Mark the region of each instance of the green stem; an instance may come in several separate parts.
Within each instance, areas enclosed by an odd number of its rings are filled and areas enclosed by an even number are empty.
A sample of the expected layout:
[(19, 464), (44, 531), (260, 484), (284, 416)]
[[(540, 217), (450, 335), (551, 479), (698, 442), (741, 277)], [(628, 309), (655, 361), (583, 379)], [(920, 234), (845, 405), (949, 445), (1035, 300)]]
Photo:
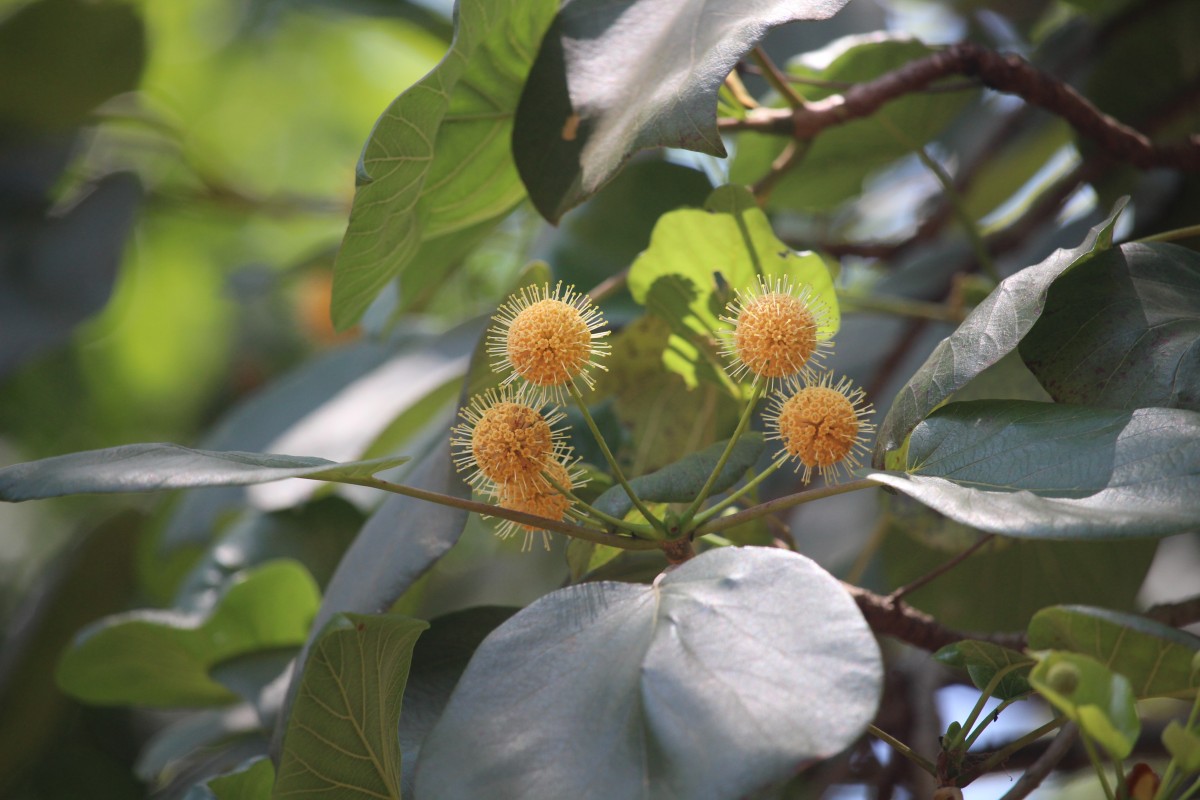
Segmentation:
[(730, 528), (772, 513), (790, 508), (798, 505), (832, 496), (868, 488), (880, 486), (876, 481), (865, 478), (838, 485), (826, 486), (820, 488), (784, 496), (752, 507), (737, 513), (711, 520), (695, 530), (695, 536), (700, 536)]
[(906, 745), (871, 723), (867, 727), (868, 732), (892, 747), (895, 751), (906, 758), (931, 775), (936, 776), (936, 769), (933, 763), (923, 758)]
[(726, 508), (735, 503), (777, 470), (782, 464), (786, 462), (786, 458), (781, 458), (774, 462), (739, 488), (717, 503), (694, 516), (694, 523), (698, 526), (702, 525), (710, 519), (718, 514)]
[(587, 425), (613, 473), (614, 477), (624, 490), (633, 504), (648, 522), (657, 530), (669, 539), (669, 535), (662, 521), (648, 509), (628, 482), (590, 413), (577, 386), (572, 382), (567, 382), (567, 389), (579, 409)]
[(707, 498), (712, 488), (728, 461), (738, 440), (747, 427), (755, 407), (762, 396), (764, 389), (763, 384), (756, 384), (748, 401), (740, 417), (737, 425), (718, 461), (697, 496), (689, 505), (681, 516), (679, 526), (681, 530), (688, 531), (693, 518), (700, 507)]
[(1001, 712), (1018, 699), (1024, 699), (1024, 695), (1007, 699), (1001, 702), (992, 712), (988, 713), (984, 719), (964, 742), (965, 749), (969, 751), (975, 742), (982, 733), (998, 716)]
[(570, 490), (565, 488), (547, 473), (543, 472), (542, 477), (549, 482), (552, 487), (568, 498), (588, 515), (598, 521), (634, 534), (649, 534), (654, 532), (651, 526), (634, 523), (614, 517), (585, 502)]
[(778, 92), (792, 108), (801, 108), (806, 105), (806, 101), (797, 92), (788, 80), (786, 75), (782, 73), (761, 47), (756, 46), (751, 51), (751, 56), (762, 70), (762, 76), (774, 90)]
[(515, 522), (557, 532), (583, 540), (627, 550), (645, 550), (660, 549), (657, 542), (606, 533), (565, 521), (546, 518), (485, 503), (465, 499), (395, 483), (372, 477), (368, 478), (340, 478), (337, 482), (364, 486), (485, 515), (511, 520)]
[(1200, 236), (1200, 224), (1196, 224), (1140, 238), (1133, 241), (1136, 243), (1167, 242), (1196, 236)]
[(983, 690), (978, 700), (967, 719), (962, 725), (956, 738), (947, 749), (953, 749), (960, 744), (967, 749), (966, 738), (973, 728), (987, 701), (993, 694), (1005, 676), (1016, 669), (1028, 665), (1024, 664), (1010, 664), (996, 672)]
[[(1168, 798), (1175, 783), (1182, 779), (1182, 775), (1177, 778), (1178, 766), (1174, 757), (1169, 762), (1164, 772), (1156, 798)], [(1197, 717), (1200, 713), (1200, 693), (1197, 694), (1185, 725), (1187, 730), (1192, 730), (1195, 726)]]
[(1200, 791), (1200, 778), (1199, 776), (1178, 800), (1189, 800)]
[(1011, 743), (1002, 749), (994, 753), (980, 765), (978, 770), (979, 774), (986, 774), (1004, 762), (1016, 752), (1041, 738), (1048, 733), (1064, 725), (1067, 721), (1065, 717), (1059, 717), (1049, 722)]
[(1081, 739), (1088, 757), (1096, 772), (1105, 794), (1107, 800), (1117, 800), (1107, 778), (1106, 772), (1093, 743), (1089, 735), (1081, 729)]

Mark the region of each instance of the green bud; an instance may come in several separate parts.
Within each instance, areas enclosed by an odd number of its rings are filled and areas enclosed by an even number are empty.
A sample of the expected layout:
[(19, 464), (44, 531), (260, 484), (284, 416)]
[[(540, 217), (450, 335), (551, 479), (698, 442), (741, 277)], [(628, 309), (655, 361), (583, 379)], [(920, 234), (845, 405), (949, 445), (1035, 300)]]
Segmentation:
[(1051, 689), (1060, 694), (1065, 695), (1072, 695), (1078, 686), (1080, 678), (1080, 670), (1075, 664), (1067, 662), (1060, 662), (1053, 665), (1047, 673), (1047, 683)]

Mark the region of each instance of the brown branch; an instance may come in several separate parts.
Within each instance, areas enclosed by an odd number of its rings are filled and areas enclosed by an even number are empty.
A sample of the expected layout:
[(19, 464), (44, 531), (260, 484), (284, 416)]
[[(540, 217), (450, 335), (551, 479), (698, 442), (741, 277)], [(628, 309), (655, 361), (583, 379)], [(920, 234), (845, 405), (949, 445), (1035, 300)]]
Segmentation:
[(1180, 601), (1155, 605), (1144, 612), (1144, 616), (1171, 627), (1183, 627), (1200, 621), (1200, 595)]
[(998, 91), (1016, 95), (1063, 118), (1081, 134), (1095, 142), (1110, 156), (1140, 168), (1167, 167), (1188, 170), (1200, 170), (1200, 135), (1192, 135), (1186, 141), (1170, 144), (1156, 144), (1143, 134), (1105, 114), (1070, 86), (1039, 70), (1016, 55), (1003, 55), (971, 43), (960, 43), (848, 90), (797, 109), (757, 109), (748, 113), (745, 119), (722, 119), (717, 124), (723, 130), (750, 130), (809, 139), (829, 127), (872, 114), (888, 102), (906, 94), (921, 90), (933, 82), (949, 75), (960, 74), (979, 78), (984, 85)]
[(921, 588), (964, 561), (994, 539), (995, 534), (986, 534), (976, 542), (936, 568), (906, 585), (900, 587), (891, 592), (886, 599), (893, 604), (897, 603), (909, 594)]
[(868, 624), (876, 634), (891, 636), (914, 646), (931, 652), (964, 639), (978, 639), (1020, 651), (1025, 645), (1025, 633), (974, 633), (958, 631), (943, 625), (933, 617), (902, 602), (893, 602), (886, 597), (854, 585), (842, 583), (844, 587), (856, 601)]
[(1014, 785), (1003, 796), (1000, 800), (1020, 800), (1039, 787), (1048, 775), (1060, 764), (1070, 751), (1078, 736), (1078, 726), (1073, 722), (1068, 722), (1058, 733), (1051, 743), (1024, 772)]

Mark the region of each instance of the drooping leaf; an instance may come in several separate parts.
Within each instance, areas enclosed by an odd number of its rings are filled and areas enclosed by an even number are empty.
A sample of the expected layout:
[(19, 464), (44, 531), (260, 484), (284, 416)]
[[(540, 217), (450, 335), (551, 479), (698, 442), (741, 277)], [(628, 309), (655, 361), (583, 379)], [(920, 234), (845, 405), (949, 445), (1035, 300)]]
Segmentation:
[(1097, 742), (1114, 758), (1123, 759), (1130, 754), (1141, 730), (1134, 697), (1128, 681), (1095, 659), (1077, 653), (1050, 652), (1029, 675), (1029, 683), (1056, 708), (1079, 726), (1083, 733)]
[[(641, 499), (650, 502), (669, 502), (686, 503), (694, 500), (718, 462), (727, 445), (727, 441), (721, 441), (650, 474), (631, 479), (630, 484)], [(749, 432), (739, 438), (711, 490), (713, 494), (726, 490), (736, 483), (757, 460), (764, 447), (763, 437), (756, 432)], [(622, 518), (632, 509), (632, 502), (622, 486), (614, 486), (607, 490), (592, 505), (611, 516)]]
[(1119, 408), (1162, 406), (1200, 411), (1200, 253), (1166, 243), (1137, 244), (1132, 242), (1102, 253), (1062, 277), (1050, 289), (1042, 316), (1020, 344), (1020, 355), (1056, 401)]
[(282, 798), (298, 794), (316, 798), (340, 798), (353, 795), (400, 798), (401, 753), (397, 730), (414, 645), (429, 623), (402, 616), (344, 614), (336, 616), (324, 629), (307, 661), (284, 739), (273, 797)]
[(243, 579), (229, 587), (209, 614), (196, 614), (152, 610), (134, 611), (108, 617), (83, 630), (59, 663), (57, 677), (60, 687), (73, 696), (94, 704), (130, 704), (169, 707), (222, 704), (238, 699), (236, 695), (212, 679), (208, 671), (213, 665), (239, 654), (278, 647), (297, 646), (304, 642), (319, 601), (319, 591), (308, 573), (295, 562), (277, 561), (247, 573)]
[(939, 649), (933, 657), (944, 664), (966, 670), (976, 688), (984, 690), (1000, 670), (1012, 667), (1000, 680), (993, 692), (993, 696), (1003, 700), (1023, 695), (1031, 690), (1027, 677), (1036, 660), (1017, 651), (988, 642), (972, 640), (965, 640)]
[(972, 401), (947, 405), (918, 425), (910, 437), (903, 471), (873, 473), (869, 476), (906, 494), (957, 521), (984, 531), (1019, 537), (1059, 539), (1163, 536), (1194, 530), (1200, 515), (1200, 413), (1178, 409), (1149, 408), (1127, 411), (1015, 401)]
[[(963, 91), (951, 93), (911, 93), (890, 103), (871, 116), (836, 126), (819, 134), (796, 165), (784, 173), (773, 185), (767, 199), (768, 208), (824, 211), (861, 192), (863, 181), (869, 174), (912, 152), (942, 132), (978, 93)], [(794, 89), (808, 102), (821, 100), (845, 89), (831, 88), (872, 80), (936, 50), (911, 38), (874, 33), (840, 39), (819, 52), (823, 59), (833, 56), (824, 66), (810, 66), (803, 55), (788, 65), (788, 73), (813, 82), (795, 84)], [(767, 175), (789, 141), (786, 137), (741, 132), (737, 138), (737, 147), (729, 178), (735, 183), (751, 185)]]
[[(1062, 603), (1101, 604), (1119, 610), (1135, 610), (1137, 596), (1156, 554), (1159, 539), (1132, 539), (1093, 541), (997, 537), (938, 579), (906, 595), (906, 601), (950, 627), (971, 631), (1016, 631), (1025, 629), (1031, 617), (1042, 608)], [(879, 555), (888, 589), (903, 586), (929, 573), (978, 542), (983, 533), (944, 516), (905, 495), (884, 496), (887, 529)], [(986, 597), (1004, 597), (1004, 603), (980, 602)]]
[(403, 712), (399, 725), (399, 739), (404, 765), (402, 772), (402, 796), (414, 797), (415, 769), (423, 741), (440, 717), (454, 688), (478, 646), (488, 634), (512, 615), (517, 609), (488, 606), (467, 609), (442, 616), (431, 621), (429, 630), (419, 639), (413, 652), (410, 674), (404, 690)]
[(1192, 673), (1192, 660), (1200, 650), (1200, 638), (1140, 616), (1085, 606), (1058, 606), (1042, 610), (1031, 619), (1028, 631), (1030, 648), (1064, 650), (1086, 654), (1102, 662), (1128, 679), (1136, 697), (1193, 697), (1200, 682), (1200, 674)]
[(14, 502), (84, 493), (135, 492), (213, 486), (238, 486), (292, 478), (332, 481), (365, 478), (408, 461), (408, 457), (392, 457), (340, 464), (320, 458), (232, 451), (203, 451), (166, 443), (153, 443), (121, 446), (53, 457), (0, 469), (0, 500)]
[(773, 26), (796, 20), (829, 18), (845, 4), (846, 0), (747, 0), (732, 6), (717, 6), (698, 0), (575, 0), (563, 7), (546, 33), (522, 94), (513, 134), (513, 149), (520, 174), (537, 209), (551, 222), (598, 190), (636, 150), (661, 146), (680, 147), (719, 156), (726, 154), (716, 127), (717, 91), (740, 57)]
[(1093, 228), (1080, 246), (1067, 250), (1057, 250), (1041, 263), (1021, 271), (1001, 282), (983, 303), (977, 306), (953, 334), (942, 341), (894, 399), (891, 409), (879, 428), (872, 462), (875, 467), (896, 468), (900, 454), (887, 459), (887, 454), (898, 450), (920, 421), (978, 374), (1016, 348), (1040, 317), (1050, 285), (1060, 276), (1111, 245), (1113, 227), (1125, 204), (1121, 201), (1106, 220)]
[(702, 554), (667, 573), (652, 586), (611, 583), (580, 584), (546, 595), (499, 627), (481, 644), (423, 749), (417, 771), (417, 794), (444, 798), (507, 797), (664, 797), (719, 798), (743, 796), (845, 746), (859, 736), (876, 711), (882, 675), (878, 647), (856, 606), (835, 579), (804, 556), (769, 548), (719, 548)]
[(358, 186), (348, 228), (336, 260), (332, 310), (334, 325), (341, 330), (355, 323), (384, 286), (414, 264), (425, 274), (436, 273), (474, 247), (494, 224), (506, 216), (526, 197), (509, 150), (512, 122), (521, 89), (540, 40), (558, 5), (552, 0), (464, 0), (456, 7), (455, 36), (449, 53), (431, 73), (398, 97), (381, 116), (365, 147), (358, 169)]

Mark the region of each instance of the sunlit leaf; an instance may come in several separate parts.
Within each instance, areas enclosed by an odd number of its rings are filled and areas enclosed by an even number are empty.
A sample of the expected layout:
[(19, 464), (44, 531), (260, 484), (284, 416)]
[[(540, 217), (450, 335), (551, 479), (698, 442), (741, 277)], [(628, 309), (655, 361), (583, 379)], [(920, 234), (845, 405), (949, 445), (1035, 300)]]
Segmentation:
[(661, 797), (738, 797), (790, 775), (812, 761), (837, 752), (856, 739), (875, 714), (882, 678), (878, 647), (856, 606), (836, 580), (805, 557), (774, 548), (728, 548), (709, 551), (667, 573), (652, 586), (612, 583), (581, 584), (546, 595), (499, 627), (481, 644), (421, 753), (416, 791), (444, 798), (507, 797), (613, 798), (643, 796), (648, 785)]
[(415, 643), (429, 623), (401, 616), (338, 615), (324, 628), (306, 665), (284, 739), (273, 797), (280, 798), (296, 795), (318, 798), (340, 798), (353, 795), (400, 798), (401, 750), (396, 733)]
[(522, 178), (537, 209), (551, 222), (598, 190), (636, 150), (669, 145), (724, 157), (725, 151), (716, 127), (717, 91), (740, 57), (773, 26), (796, 20), (825, 19), (840, 10), (847, 0), (746, 0), (733, 6), (717, 6), (698, 0), (575, 0), (562, 8), (545, 36), (523, 92), (513, 135), (513, 149)]
[(1149, 408), (1127, 411), (1015, 401), (971, 401), (947, 405), (918, 425), (910, 438), (904, 471), (871, 473), (870, 477), (892, 487), (959, 522), (984, 531), (1019, 537), (1060, 539), (1162, 536), (1194, 530), (1200, 515), (1200, 413), (1178, 409)]
[(214, 486), (239, 486), (297, 477), (329, 481), (363, 479), (408, 461), (408, 457), (392, 457), (340, 464), (320, 458), (231, 451), (222, 452), (198, 450), (167, 443), (153, 443), (122, 446), (59, 456), (0, 469), (0, 500), (14, 502), (84, 493), (136, 492)]
[(1200, 682), (1200, 674), (1192, 673), (1192, 660), (1200, 650), (1200, 638), (1140, 616), (1087, 606), (1059, 606), (1042, 610), (1031, 619), (1028, 631), (1030, 648), (1065, 650), (1086, 654), (1101, 661), (1127, 678), (1137, 698), (1161, 696), (1193, 697)]
[(1163, 406), (1200, 411), (1200, 254), (1186, 248), (1164, 243), (1139, 244), (1129, 243), (1102, 253), (1063, 276), (1050, 287), (1043, 315), (1020, 344), (1020, 355), (1056, 401), (1120, 408)]
[(238, 699), (235, 694), (210, 678), (209, 668), (240, 653), (303, 644), (319, 600), (319, 591), (308, 573), (294, 562), (278, 561), (249, 572), (226, 591), (209, 614), (189, 614), (176, 611), (141, 610), (107, 617), (82, 631), (58, 665), (57, 679), (63, 690), (80, 699), (97, 704), (131, 704), (169, 707), (222, 704)]
[(355, 323), (385, 284), (416, 263), (425, 275), (443, 269), (454, 258), (467, 254), (490, 226), (509, 214), (526, 195), (510, 153), (512, 122), (521, 89), (540, 40), (558, 5), (550, 0), (463, 0), (456, 8), (455, 38), (445, 58), (431, 73), (398, 97), (381, 116), (365, 148), (359, 166), (359, 182), (348, 228), (336, 261), (332, 316), (339, 330)]
[(971, 379), (1015, 349), (1041, 315), (1050, 285), (1064, 273), (1111, 246), (1113, 225), (1124, 206), (1122, 201), (1105, 221), (1093, 228), (1080, 246), (1069, 250), (1057, 250), (1041, 263), (1021, 271), (1003, 281), (968, 317), (953, 334), (942, 341), (897, 395), (879, 430), (872, 461), (874, 466), (893, 468), (898, 466), (886, 457), (888, 453), (899, 449), (917, 424), (955, 392), (964, 387)]
[(1077, 653), (1051, 652), (1030, 672), (1029, 681), (1056, 709), (1078, 724), (1083, 733), (1099, 743), (1112, 757), (1123, 759), (1130, 754), (1141, 730), (1133, 695), (1128, 680), (1094, 659)]

